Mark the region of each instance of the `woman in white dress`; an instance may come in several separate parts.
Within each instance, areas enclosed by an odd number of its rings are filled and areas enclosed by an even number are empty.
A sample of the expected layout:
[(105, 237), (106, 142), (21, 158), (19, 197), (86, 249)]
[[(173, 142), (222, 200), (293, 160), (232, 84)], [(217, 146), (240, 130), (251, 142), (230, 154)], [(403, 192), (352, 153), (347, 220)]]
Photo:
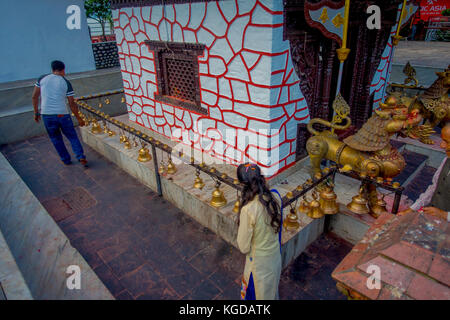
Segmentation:
[(281, 229), (281, 211), (278, 203), (268, 188), (265, 179), (261, 174), (260, 168), (256, 165), (247, 163), (239, 166), (237, 170), (237, 176), (239, 180), (244, 186), (242, 193), (237, 241), (240, 251), (246, 255), (246, 260), (241, 287), (241, 299), (246, 300), (269, 300), (278, 299), (278, 287), (281, 271), (281, 259), (279, 238), (279, 233)]

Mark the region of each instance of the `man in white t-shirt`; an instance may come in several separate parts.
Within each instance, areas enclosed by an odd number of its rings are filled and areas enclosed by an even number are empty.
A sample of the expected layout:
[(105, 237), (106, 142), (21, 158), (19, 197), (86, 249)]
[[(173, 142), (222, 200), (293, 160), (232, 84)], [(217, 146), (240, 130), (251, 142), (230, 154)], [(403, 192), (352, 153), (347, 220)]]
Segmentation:
[[(74, 101), (74, 92), (71, 84), (65, 77), (65, 66), (63, 62), (59, 61), (54, 61), (51, 63), (52, 73), (40, 77), (36, 82), (32, 97), (33, 105), (35, 113), (34, 119), (38, 123), (42, 115), (43, 121), (49, 136), (62, 162), (67, 165), (71, 164), (71, 158), (65, 146), (61, 133), (63, 133), (70, 142), (77, 159), (83, 166), (87, 167), (87, 161), (81, 144), (73, 125), (66, 103), (66, 97), (68, 101), (70, 109), (77, 119), (80, 126), (84, 126), (84, 122), (79, 115), (78, 108)], [(38, 111), (39, 101), (39, 96), (41, 99), (41, 112)]]

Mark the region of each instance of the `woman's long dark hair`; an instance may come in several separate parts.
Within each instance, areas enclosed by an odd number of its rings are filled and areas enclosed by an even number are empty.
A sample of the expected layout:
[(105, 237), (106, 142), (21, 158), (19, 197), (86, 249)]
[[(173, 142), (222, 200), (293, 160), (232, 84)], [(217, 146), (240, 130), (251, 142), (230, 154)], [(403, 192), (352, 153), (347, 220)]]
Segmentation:
[(281, 225), (281, 217), (279, 204), (274, 198), (267, 185), (264, 176), (261, 175), (261, 171), (258, 165), (254, 164), (247, 163), (239, 165), (237, 169), (237, 175), (238, 179), (244, 186), (241, 196), (241, 208), (250, 202), (257, 194), (260, 201), (266, 209), (271, 219), (270, 225), (271, 225), (276, 233), (279, 232)]

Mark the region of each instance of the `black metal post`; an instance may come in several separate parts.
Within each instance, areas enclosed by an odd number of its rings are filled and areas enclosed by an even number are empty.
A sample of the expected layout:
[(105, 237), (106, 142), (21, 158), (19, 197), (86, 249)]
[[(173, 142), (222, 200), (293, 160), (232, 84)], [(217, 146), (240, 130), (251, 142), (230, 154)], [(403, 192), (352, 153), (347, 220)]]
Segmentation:
[(162, 196), (162, 191), (160, 175), (158, 170), (158, 166), (156, 149), (154, 144), (151, 144), (152, 148), (153, 160), (155, 172), (155, 176), (157, 185), (158, 195), (161, 196)]
[(395, 191), (394, 203), (393, 204), (392, 211), (390, 211), (394, 214), (397, 214), (398, 212), (400, 201), (402, 193), (401, 191)]

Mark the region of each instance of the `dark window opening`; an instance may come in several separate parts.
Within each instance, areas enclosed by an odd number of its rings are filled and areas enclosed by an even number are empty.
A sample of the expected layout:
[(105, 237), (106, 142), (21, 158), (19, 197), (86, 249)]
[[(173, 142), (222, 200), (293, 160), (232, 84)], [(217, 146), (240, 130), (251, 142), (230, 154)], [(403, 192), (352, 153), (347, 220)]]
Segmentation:
[(157, 78), (158, 92), (155, 96), (156, 100), (167, 103), (204, 114), (207, 114), (207, 109), (201, 106), (200, 97), (200, 91), (198, 69), (198, 56), (203, 54), (204, 44), (155, 41), (145, 41), (145, 42), (154, 55)]

